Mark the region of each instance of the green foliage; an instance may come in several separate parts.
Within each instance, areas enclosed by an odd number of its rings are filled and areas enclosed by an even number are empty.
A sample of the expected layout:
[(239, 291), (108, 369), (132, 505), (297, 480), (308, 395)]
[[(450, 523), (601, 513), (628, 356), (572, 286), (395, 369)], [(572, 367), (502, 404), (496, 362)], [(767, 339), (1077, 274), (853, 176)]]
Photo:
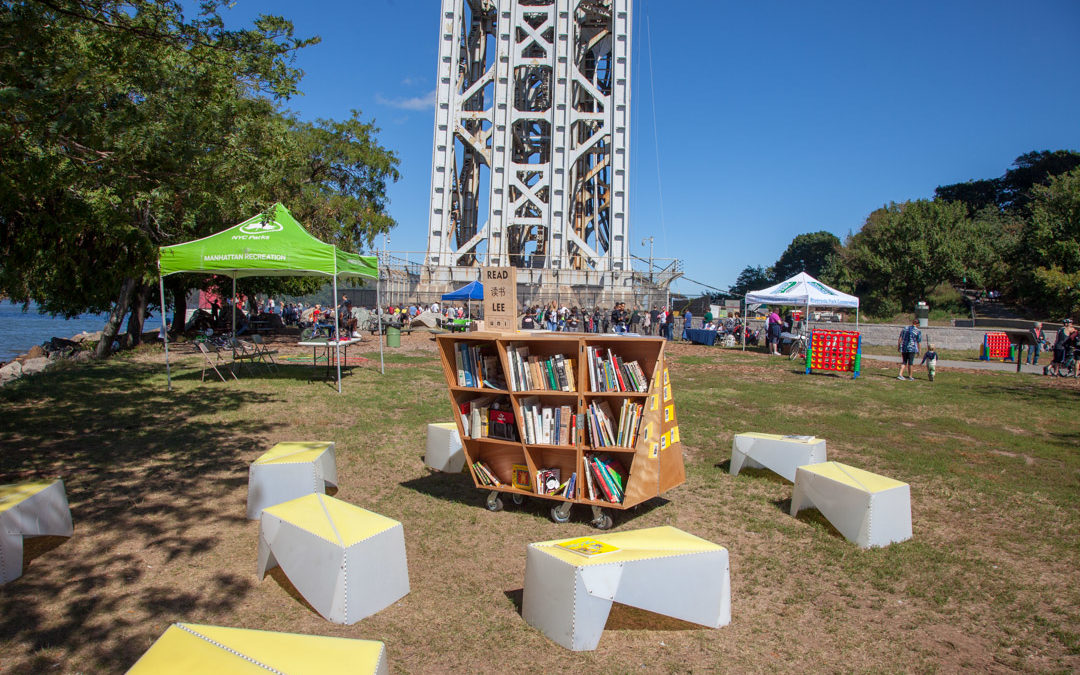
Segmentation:
[(1021, 291), (1027, 295), (1030, 302), (1044, 306), (1047, 310), (1065, 315), (1071, 314), (1080, 308), (1080, 167), (1068, 173), (1052, 178), (1049, 186), (1035, 188), (1031, 205), (1031, 216), (1024, 225), (1018, 255), (1021, 265)]
[(920, 200), (899, 204), (893, 203), (872, 213), (861, 230), (848, 241), (848, 261), (851, 266), (857, 292), (870, 312), (879, 315), (911, 310), (917, 301), (925, 299), (931, 289), (944, 282), (960, 281), (965, 271), (969, 257), (965, 243), (972, 234), (972, 225), (962, 204)]
[(760, 266), (747, 266), (740, 273), (737, 278), (735, 283), (729, 287), (729, 294), (740, 297), (744, 295), (749, 291), (762, 289), (772, 284), (772, 268), (766, 269)]
[(802, 271), (816, 278), (821, 278), (822, 270), (831, 265), (841, 246), (841, 241), (833, 234), (826, 231), (801, 234), (796, 236), (773, 266), (773, 277), (776, 282), (783, 281)]

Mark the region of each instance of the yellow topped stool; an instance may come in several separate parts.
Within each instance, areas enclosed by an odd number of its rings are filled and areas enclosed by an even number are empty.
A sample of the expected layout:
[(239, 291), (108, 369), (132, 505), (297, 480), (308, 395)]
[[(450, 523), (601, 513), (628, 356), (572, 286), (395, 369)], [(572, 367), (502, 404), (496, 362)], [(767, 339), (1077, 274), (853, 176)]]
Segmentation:
[(276, 445), (253, 462), (249, 470), (249, 487), (247, 507), (248, 519), (258, 519), (262, 509), (311, 493), (325, 494), (327, 484), (337, 487), (337, 479), (334, 442), (283, 442)]
[(731, 461), (729, 470), (732, 475), (737, 475), (742, 468), (766, 468), (790, 481), (794, 482), (797, 466), (827, 461), (826, 440), (810, 436), (781, 435), (750, 432), (736, 435), (733, 440)]
[(21, 576), (23, 559), (23, 538), (35, 536), (71, 536), (74, 531), (63, 480), (49, 481), (34, 481), (0, 486), (0, 584), (5, 584)]
[(540, 630), (556, 643), (575, 651), (593, 650), (598, 644), (613, 601), (713, 628), (730, 623), (730, 593), (728, 552), (726, 548), (669, 526), (535, 543), (528, 545), (522, 614), (526, 622)]
[(460, 473), (464, 466), (465, 458), (456, 422), (428, 424), (426, 450), (424, 461), (426, 465), (439, 471), (454, 473)]
[(336, 623), (352, 624), (385, 608), (407, 594), (410, 590), (403, 530), (399, 522), (334, 498), (320, 494), (311, 494), (263, 509), (260, 519), (258, 562), (258, 577), (263, 578), (268, 570), (278, 565), (303, 597), (325, 618)]
[(822, 514), (844, 537), (863, 548), (882, 546), (909, 539), (912, 535), (910, 488), (908, 484), (834, 461), (797, 467), (790, 512), (793, 517), (802, 509), (809, 507), (817, 508)]
[(172, 624), (128, 671), (129, 675), (155, 674), (160, 675), (186, 675), (191, 673), (246, 674), (288, 673), (292, 675), (332, 675), (336, 673), (366, 673), (381, 675), (389, 673), (383, 642), (295, 634), (182, 623)]

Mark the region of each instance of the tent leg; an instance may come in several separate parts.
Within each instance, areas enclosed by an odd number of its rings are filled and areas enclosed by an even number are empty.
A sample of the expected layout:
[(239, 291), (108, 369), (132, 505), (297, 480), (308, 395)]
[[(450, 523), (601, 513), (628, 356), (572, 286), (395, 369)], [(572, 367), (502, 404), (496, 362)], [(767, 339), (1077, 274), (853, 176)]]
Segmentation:
[(741, 333), (742, 351), (745, 352), (746, 342), (746, 331), (748, 327), (748, 312), (746, 300), (746, 295), (744, 295), (744, 299), (742, 317), (741, 325), (742, 327)]
[(235, 362), (236, 354), (236, 340), (238, 339), (237, 328), (237, 310), (236, 306), (237, 302), (236, 287), (236, 277), (234, 272), (232, 279), (232, 327), (232, 336), (233, 340), (231, 342), (233, 350), (233, 357)]
[(167, 387), (171, 392), (171, 368), (169, 358), (169, 351), (168, 332), (166, 324), (163, 282), (163, 278), (160, 274), (159, 269), (159, 284), (160, 306), (162, 329), (162, 333), (164, 337), (164, 347), (166, 360), (167, 378)]
[[(340, 395), (341, 392), (341, 375), (340, 352), (340, 317), (341, 307), (335, 313), (335, 356), (337, 380), (337, 390)], [(333, 278), (333, 298), (334, 304), (338, 302), (337, 278), (336, 271), (336, 259), (335, 262), (335, 275)]]
[(380, 373), (384, 375), (385, 371), (383, 349), (383, 332), (381, 308), (381, 267), (379, 267), (376, 286), (377, 294), (377, 313), (379, 340), (380, 362)]

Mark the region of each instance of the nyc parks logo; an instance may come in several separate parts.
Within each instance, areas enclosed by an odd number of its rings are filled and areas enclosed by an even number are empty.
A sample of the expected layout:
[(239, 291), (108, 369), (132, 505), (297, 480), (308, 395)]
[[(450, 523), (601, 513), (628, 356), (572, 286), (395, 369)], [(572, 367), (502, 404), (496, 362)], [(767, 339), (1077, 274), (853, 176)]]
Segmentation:
[(243, 225), (239, 228), (240, 232), (249, 235), (253, 235), (268, 234), (274, 232), (281, 231), (284, 227), (275, 221), (267, 222), (254, 222)]

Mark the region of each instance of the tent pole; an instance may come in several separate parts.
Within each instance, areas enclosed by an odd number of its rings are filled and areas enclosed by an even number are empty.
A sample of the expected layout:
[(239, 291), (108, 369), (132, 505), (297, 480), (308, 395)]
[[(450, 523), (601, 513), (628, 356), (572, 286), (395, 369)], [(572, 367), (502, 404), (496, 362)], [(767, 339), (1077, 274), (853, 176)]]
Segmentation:
[[(341, 307), (335, 313), (335, 356), (337, 376), (337, 390), (340, 395), (341, 392), (341, 375), (340, 352), (340, 330), (341, 316), (340, 318)], [(337, 277), (336, 250), (335, 248), (335, 261), (333, 283), (333, 299), (334, 303), (338, 303)]]
[(748, 327), (748, 309), (746, 297), (744, 293), (744, 298), (741, 325), (742, 326), (741, 333), (742, 351), (745, 351), (746, 343), (746, 331)]
[(162, 328), (162, 333), (164, 337), (164, 347), (166, 360), (167, 376), (167, 389), (171, 391), (171, 370), (169, 358), (169, 353), (168, 332), (166, 324), (165, 313), (163, 278), (160, 273), (160, 261), (159, 264), (159, 283), (160, 305)]
[(381, 303), (381, 267), (377, 266), (376, 286), (377, 294), (377, 312), (379, 340), (380, 362), (380, 373), (384, 375), (385, 371), (383, 349), (384, 331), (382, 322)]
[(236, 306), (237, 302), (236, 287), (236, 273), (234, 269), (232, 277), (232, 330), (233, 338), (230, 342), (232, 346), (234, 362), (236, 355), (236, 340), (238, 339), (237, 326), (237, 310)]
[(856, 332), (858, 332), (859, 326), (859, 308), (860, 307), (856, 306)]

